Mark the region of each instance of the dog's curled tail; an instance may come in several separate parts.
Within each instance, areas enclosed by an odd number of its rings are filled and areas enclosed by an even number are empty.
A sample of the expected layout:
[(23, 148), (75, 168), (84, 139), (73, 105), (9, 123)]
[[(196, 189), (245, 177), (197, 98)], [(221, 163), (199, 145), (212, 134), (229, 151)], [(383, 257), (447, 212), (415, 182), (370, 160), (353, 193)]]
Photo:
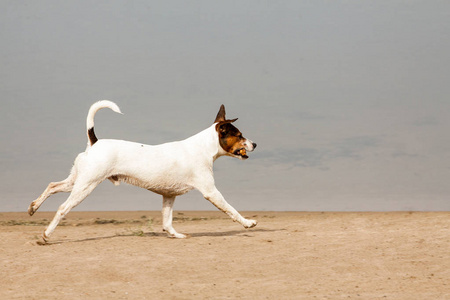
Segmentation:
[(95, 115), (100, 109), (105, 108), (109, 108), (115, 112), (118, 113), (122, 114), (119, 107), (113, 102), (108, 100), (102, 100), (93, 104), (90, 108), (88, 114), (86, 123), (87, 125), (88, 147), (94, 145), (97, 141), (98, 140), (95, 134), (94, 129), (94, 117)]

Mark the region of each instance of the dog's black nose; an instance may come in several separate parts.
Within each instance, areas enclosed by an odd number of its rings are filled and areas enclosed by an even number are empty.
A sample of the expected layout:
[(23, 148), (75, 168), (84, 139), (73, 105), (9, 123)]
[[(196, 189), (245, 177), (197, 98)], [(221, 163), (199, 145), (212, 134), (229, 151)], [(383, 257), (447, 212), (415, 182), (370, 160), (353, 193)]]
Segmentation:
[(257, 144), (256, 143), (252, 143), (253, 147), (254, 150), (257, 146)]

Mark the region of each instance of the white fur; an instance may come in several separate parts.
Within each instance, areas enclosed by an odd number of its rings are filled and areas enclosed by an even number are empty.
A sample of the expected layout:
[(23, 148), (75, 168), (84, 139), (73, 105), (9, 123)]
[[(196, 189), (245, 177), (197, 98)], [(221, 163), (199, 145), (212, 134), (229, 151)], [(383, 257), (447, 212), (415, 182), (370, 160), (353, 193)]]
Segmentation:
[(100, 100), (92, 105), (89, 110), (86, 122), (87, 128), (88, 129), (94, 127), (94, 117), (95, 115), (100, 109), (105, 108), (109, 108), (115, 112), (118, 113), (122, 114), (120, 109), (114, 102), (107, 100)]
[[(86, 151), (78, 155), (68, 178), (61, 182), (51, 183), (40, 197), (31, 203), (28, 212), (32, 215), (50, 195), (59, 192), (71, 192), (70, 196), (59, 208), (54, 218), (45, 231), (43, 237), (46, 241), (60, 221), (70, 210), (79, 204), (103, 181), (108, 178), (117, 185), (121, 181), (144, 188), (163, 195), (163, 228), (170, 237), (184, 238), (185, 235), (177, 233), (172, 226), (172, 211), (175, 197), (184, 194), (193, 189), (199, 190), (207, 200), (246, 228), (254, 227), (258, 222), (243, 218), (233, 207), (228, 204), (215, 186), (213, 174), (213, 162), (219, 157), (225, 155), (235, 156), (224, 151), (219, 144), (218, 134), (214, 125), (185, 140), (153, 146), (119, 140), (104, 139), (98, 141), (93, 145), (87, 147)], [(87, 119), (87, 129), (92, 128), (95, 113), (102, 108), (109, 108), (116, 112), (120, 113), (120, 109), (112, 101), (102, 100), (91, 106)], [(254, 147), (253, 142), (247, 141), (244, 147), (249, 151), (253, 151)]]

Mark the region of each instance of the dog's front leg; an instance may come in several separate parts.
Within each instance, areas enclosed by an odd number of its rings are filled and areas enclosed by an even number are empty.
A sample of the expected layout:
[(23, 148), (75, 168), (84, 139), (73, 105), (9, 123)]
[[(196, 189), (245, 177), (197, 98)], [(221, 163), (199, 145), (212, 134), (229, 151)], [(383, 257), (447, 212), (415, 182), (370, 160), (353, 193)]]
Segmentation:
[(242, 217), (240, 213), (229, 204), (226, 201), (220, 192), (215, 187), (207, 191), (201, 191), (204, 197), (214, 205), (220, 210), (226, 213), (232, 220), (241, 224), (246, 228), (251, 228), (257, 225), (257, 220), (246, 219)]
[(167, 232), (169, 237), (178, 238), (186, 238), (186, 235), (182, 234), (176, 232), (172, 225), (173, 213), (173, 206), (175, 199), (175, 197), (169, 197), (163, 196), (163, 206), (162, 210), (163, 222), (163, 230)]

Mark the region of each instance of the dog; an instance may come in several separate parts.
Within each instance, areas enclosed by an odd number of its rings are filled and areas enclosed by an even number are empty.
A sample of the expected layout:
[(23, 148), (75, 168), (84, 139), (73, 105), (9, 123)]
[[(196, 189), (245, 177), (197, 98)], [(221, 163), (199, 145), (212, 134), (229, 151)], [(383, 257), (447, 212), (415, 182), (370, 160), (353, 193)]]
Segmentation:
[(176, 197), (184, 194), (193, 189), (197, 189), (208, 200), (220, 210), (226, 213), (232, 220), (241, 224), (246, 228), (251, 228), (257, 225), (257, 221), (245, 218), (226, 201), (215, 185), (213, 173), (213, 164), (216, 159), (222, 156), (229, 156), (244, 160), (248, 158), (247, 152), (251, 152), (258, 146), (250, 140), (243, 137), (241, 132), (232, 124), (238, 119), (226, 119), (225, 105), (221, 106), (213, 124), (206, 129), (184, 140), (157, 145), (149, 145), (121, 140), (107, 139), (97, 139), (94, 130), (94, 116), (100, 109), (107, 108), (121, 114), (120, 108), (113, 102), (108, 100), (103, 100), (95, 103), (90, 107), (87, 118), (87, 132), (88, 142), (86, 150), (77, 156), (69, 176), (65, 180), (58, 182), (51, 182), (39, 198), (32, 202), (27, 210), (31, 217), (50, 195), (60, 192), (70, 192), (68, 199), (60, 206), (51, 222), (45, 230), (42, 237), (45, 244), (59, 223), (71, 210), (79, 204), (102, 182), (107, 179), (118, 185), (123, 182), (147, 189), (163, 196), (162, 216), (163, 220), (163, 229), (171, 238), (186, 238), (186, 235), (177, 232), (172, 225), (173, 205)]

